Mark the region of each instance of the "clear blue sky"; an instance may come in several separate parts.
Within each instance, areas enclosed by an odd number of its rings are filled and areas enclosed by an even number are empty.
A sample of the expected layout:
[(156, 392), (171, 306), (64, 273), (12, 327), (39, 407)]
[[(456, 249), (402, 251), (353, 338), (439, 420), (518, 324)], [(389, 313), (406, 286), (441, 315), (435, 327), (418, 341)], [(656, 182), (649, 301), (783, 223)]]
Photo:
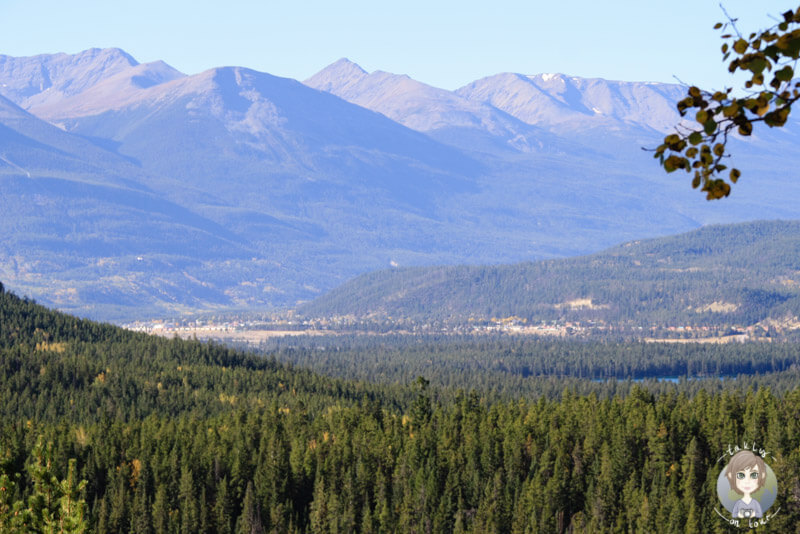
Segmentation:
[[(60, 52), (74, 53), (90, 47), (120, 47), (142, 62), (161, 59), (189, 75), (217, 66), (240, 65), (276, 75), (303, 80), (341, 57), (350, 58), (368, 71), (381, 70), (407, 75), (440, 88), (454, 89), (481, 77), (507, 71), (525, 73), (560, 72), (572, 75), (634, 81), (675, 81), (674, 77), (708, 88), (720, 88), (732, 81), (721, 61), (719, 32), (712, 30), (713, 23), (725, 19), (717, 1), (593, 0), (390, 1), (372, 0), (191, 0), (0, 0), (0, 54), (22, 56)], [(740, 19), (741, 29), (749, 31), (768, 26), (781, 12), (797, 7), (797, 2), (769, 0), (729, 0), (722, 2), (731, 15)]]

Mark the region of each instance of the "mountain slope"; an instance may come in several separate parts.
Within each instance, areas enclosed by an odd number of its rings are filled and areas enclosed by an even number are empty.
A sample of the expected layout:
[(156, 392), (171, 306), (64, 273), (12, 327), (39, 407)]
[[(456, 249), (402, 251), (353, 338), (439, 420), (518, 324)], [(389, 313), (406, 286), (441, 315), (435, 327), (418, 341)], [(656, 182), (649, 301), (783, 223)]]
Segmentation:
[[(187, 198), (181, 190), (151, 185), (227, 226), (235, 225), (238, 231), (275, 250), (270, 236), (257, 234), (241, 216), (243, 210), (253, 214), (256, 226), (266, 217), (315, 229), (316, 233), (341, 236), (376, 224), (385, 229), (396, 221), (408, 221), (411, 229), (419, 224), (440, 227), (438, 205), (453, 194), (474, 190), (473, 178), (482, 168), (480, 163), (384, 117), (293, 81), (241, 68), (215, 69), (141, 90), (136, 100), (98, 115), (61, 119), (67, 131), (89, 137), (107, 139), (115, 144), (118, 152), (139, 162), (151, 174), (168, 177), (214, 196), (212, 202), (207, 198)], [(407, 248), (415, 238), (403, 231), (392, 247)], [(341, 243), (345, 250), (364, 250), (364, 241)], [(371, 243), (384, 238), (373, 234), (363, 236)]]
[(353, 280), (300, 309), (303, 314), (316, 317), (338, 315), (409, 318), (419, 321), (483, 319), (516, 316), (536, 321), (561, 320), (586, 320), (643, 325), (720, 324), (752, 325), (768, 319), (777, 320), (800, 315), (800, 221), (772, 221), (708, 227), (676, 236), (628, 243), (594, 255), (568, 259), (497, 266), (457, 266), (389, 270), (368, 274)]
[[(239, 67), (223, 67), (187, 77), (160, 62), (141, 65), (124, 52), (112, 49), (30, 58), (3, 58), (0, 119), (0, 169), (6, 243), (0, 258), (0, 269), (10, 288), (72, 312), (107, 319), (183, 313), (190, 310), (255, 309), (289, 306), (317, 296), (356, 275), (389, 266), (506, 263), (586, 254), (626, 240), (685, 231), (705, 223), (769, 217), (796, 218), (800, 191), (794, 132), (778, 144), (765, 135), (763, 145), (774, 150), (744, 169), (733, 199), (711, 206), (688, 187), (684, 177), (666, 176), (639, 147), (653, 145), (662, 133), (640, 122), (646, 114), (622, 81), (605, 83), (620, 89), (607, 95), (615, 129), (600, 126), (558, 136), (549, 124), (531, 125), (490, 103), (386, 73), (367, 74), (351, 62), (338, 62), (314, 78), (314, 83), (347, 99), (293, 81)], [(562, 108), (577, 99), (585, 106), (604, 106), (594, 85), (572, 80), (581, 97), (552, 94)]]
[[(2, 188), (17, 225), (2, 255), (2, 269), (10, 285), (60, 307), (97, 317), (121, 317), (115, 299), (135, 313), (173, 313), (192, 308), (286, 305), (311, 295), (367, 268), (376, 268), (406, 254), (429, 256), (432, 261), (450, 261), (460, 244), (437, 212), (443, 198), (476, 189), (472, 181), (482, 164), (382, 116), (289, 80), (239, 68), (219, 68), (191, 77), (173, 77), (169, 69), (160, 83), (134, 85), (135, 76), (165, 72), (154, 64), (130, 67), (107, 77), (79, 93), (63, 98), (52, 116), (67, 132), (46, 124), (5, 101), (20, 116), (41, 126), (51, 138), (43, 146), (72, 144), (111, 163), (96, 173), (101, 189), (81, 189), (78, 198), (66, 187), (8, 181)], [(35, 155), (44, 167), (32, 174), (50, 178), (63, 175), (68, 163)], [(129, 195), (123, 187), (116, 196), (105, 189), (119, 173), (129, 179), (127, 186), (146, 195)], [(43, 235), (33, 230), (59, 218), (58, 209), (66, 214), (66, 223)], [(25, 158), (6, 153), (8, 172), (24, 172)], [(84, 233), (92, 237), (90, 249), (61, 245)], [(91, 181), (94, 174), (79, 168), (68, 179)], [(99, 289), (91, 292), (86, 284), (96, 275)], [(58, 264), (71, 266), (60, 274), (53, 271)], [(73, 307), (80, 301), (89, 306), (81, 312)], [(32, 195), (41, 200), (37, 205), (24, 200)], [(56, 260), (69, 252), (75, 261)], [(5, 122), (28, 123), (7, 115)], [(97, 98), (108, 93), (116, 98)], [(170, 242), (188, 245), (171, 247)]]
[(626, 124), (655, 130), (661, 132), (671, 130), (680, 119), (674, 104), (685, 95), (685, 87), (673, 84), (610, 81), (601, 79), (588, 79), (558, 74), (541, 74), (532, 76), (510, 73), (504, 73), (478, 80), (456, 91), (458, 95), (470, 101), (489, 104), (512, 115), (525, 123), (548, 127), (561, 132), (574, 132), (579, 128), (605, 128), (613, 131)]
[(46, 54), (29, 57), (15, 57), (0, 55), (0, 93), (26, 109), (39, 105), (52, 104), (62, 99), (82, 92), (103, 80), (139, 64), (132, 57), (120, 49), (113, 48), (103, 49), (93, 48), (77, 54)]
[(133, 65), (100, 80), (94, 84), (83, 87), (81, 91), (63, 95), (59, 98), (50, 98), (39, 101), (27, 101), (29, 111), (56, 124), (60, 118), (86, 116), (104, 112), (110, 109), (118, 109), (138, 99), (142, 90), (186, 76), (160, 60), (152, 63)]
[[(795, 218), (800, 214), (793, 199), (800, 198), (800, 175), (794, 154), (800, 134), (800, 123), (794, 122), (781, 129), (759, 131), (748, 140), (732, 139), (730, 145), (735, 157), (730, 161), (747, 175), (724, 205), (700, 202), (681, 174), (666, 176), (643, 149), (656, 147), (680, 119), (674, 103), (685, 94), (685, 87), (673, 84), (610, 81), (555, 74), (523, 75), (508, 72), (480, 79), (454, 92), (430, 87), (405, 77), (379, 72), (369, 73), (343, 58), (304, 82), (381, 113), (449, 144), (491, 155), (486, 182), (495, 195), (483, 201), (512, 207), (527, 199), (520, 221), (535, 219), (545, 224), (562, 213), (596, 221), (605, 218), (607, 233), (631, 230), (630, 236), (661, 235), (689, 229), (682, 220), (692, 225), (749, 220), (767, 217)], [(565, 220), (549, 225), (557, 234), (562, 228), (572, 228), (573, 239), (582, 240), (588, 227)], [(628, 238), (618, 235), (618, 239), (601, 239), (601, 248)], [(614, 220), (613, 213), (629, 211), (624, 220)], [(639, 213), (649, 214), (640, 223)], [(503, 188), (514, 193), (505, 197)]]
[[(229, 186), (218, 181), (221, 174), (238, 179), (235, 188), (247, 193), (256, 173), (292, 172), (322, 180), (341, 169), (369, 165), (366, 155), (387, 159), (401, 166), (412, 180), (417, 173), (408, 173), (408, 164), (431, 171), (425, 179), (468, 171), (469, 165), (460, 153), (442, 146), (385, 118), (305, 87), (297, 82), (237, 67), (226, 67), (212, 70), (140, 90), (135, 98), (97, 114), (82, 114), (67, 118), (68, 110), (60, 112), (60, 121), (69, 132), (118, 142), (118, 152), (137, 159), (146, 169), (169, 175), (192, 175), (195, 183), (210, 180), (218, 191)], [(381, 179), (380, 169), (361, 170), (375, 176), (369, 180), (374, 184)]]
[(84, 139), (67, 133), (31, 115), (0, 96), (0, 232), (4, 237), (0, 244), (0, 274), (5, 280), (66, 310), (80, 310), (86, 314), (111, 314), (110, 309), (156, 307), (163, 298), (174, 301), (179, 294), (184, 305), (201, 306), (208, 302), (231, 305), (231, 299), (218, 289), (190, 274), (191, 268), (220, 257), (233, 260), (253, 257), (252, 247), (244, 239), (209, 219), (164, 198), (147, 187), (148, 177), (140, 168)]

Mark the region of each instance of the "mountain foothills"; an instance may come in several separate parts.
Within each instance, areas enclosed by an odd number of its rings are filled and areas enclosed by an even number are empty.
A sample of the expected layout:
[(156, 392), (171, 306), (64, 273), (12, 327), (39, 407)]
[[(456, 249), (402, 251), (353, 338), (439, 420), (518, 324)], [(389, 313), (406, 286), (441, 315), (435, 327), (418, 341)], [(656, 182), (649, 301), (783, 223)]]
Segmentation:
[[(380, 532), (483, 533), (729, 532), (731, 520), (718, 516), (717, 479), (733, 446), (762, 451), (779, 482), (763, 495), (776, 501), (759, 524), (759, 532), (790, 532), (800, 522), (800, 403), (796, 349), (776, 343), (750, 353), (762, 373), (755, 391), (744, 382), (713, 380), (711, 392), (688, 381), (680, 384), (582, 381), (567, 385), (555, 376), (543, 377), (557, 394), (492, 401), (480, 391), (433, 387), (421, 376), (410, 384), (374, 384), (334, 379), (213, 344), (154, 337), (60, 314), (4, 291), (0, 288), (0, 531), (5, 533), (52, 532), (139, 533)], [(638, 345), (616, 357), (619, 364), (643, 365), (655, 348), (666, 362), (665, 345)], [(609, 362), (591, 356), (592, 345), (577, 342), (571, 352), (599, 371)], [(556, 353), (533, 350), (529, 356), (547, 367), (559, 359)], [(718, 347), (695, 360), (725, 362), (730, 352)], [(459, 358), (455, 346), (441, 347), (448, 359)], [(576, 394), (577, 387), (594, 393)]]
[[(188, 76), (161, 62), (141, 64), (119, 49), (92, 49), (74, 55), (0, 56), (0, 414), (0, 532), (207, 533), (396, 532), (485, 533), (729, 532), (733, 525), (771, 533), (795, 531), (800, 521), (800, 353), (777, 329), (800, 326), (800, 274), (798, 124), (736, 144), (744, 178), (724, 206), (707, 204), (682, 178), (665, 177), (642, 147), (655, 146), (679, 119), (673, 104), (685, 91), (676, 85), (501, 73), (450, 92), (340, 59), (303, 83), (240, 67), (222, 67)], [(151, 336), (90, 319), (121, 320), (197, 311), (247, 311), (296, 306), (295, 314), (353, 327), (325, 335), (273, 337), (248, 352), (211, 342)], [(762, 455), (774, 479), (757, 495), (768, 512), (761, 518), (729, 518), (721, 511), (718, 481), (735, 447)], [(619, 333), (676, 326), (750, 330), (771, 343), (653, 343)], [(603, 336), (575, 340), (472, 331), (473, 325), (512, 324), (609, 326)], [(394, 325), (393, 332), (362, 332), (360, 321)], [(424, 331), (423, 323), (456, 326)], [(415, 323), (410, 334), (398, 318)]]
[(50, 305), (86, 316), (117, 320), (200, 310), (243, 310), (290, 306), (316, 297), (356, 275), (393, 265), (405, 266), (502, 263), (586, 254), (628, 240), (690, 230), (703, 224), (779, 217), (796, 219), (800, 190), (796, 124), (754, 139), (736, 149), (745, 178), (725, 207), (707, 205), (682, 178), (666, 177), (642, 147), (655, 147), (667, 129), (679, 120), (673, 101), (684, 91), (677, 85), (584, 79), (558, 74), (498, 74), (449, 92), (401, 76), (364, 70), (347, 60), (338, 61), (303, 83), (239, 67), (223, 67), (188, 76), (161, 62), (141, 64), (120, 49), (92, 49), (74, 55), (0, 56), (0, 276), (10, 288)]
[(388, 317), (410, 319), (417, 323), (439, 321), (454, 323), (480, 322), (504, 317), (529, 322), (580, 322), (584, 324), (651, 327), (682, 326), (722, 326), (757, 327), (764, 332), (779, 326), (800, 329), (800, 221), (764, 221), (729, 225), (713, 225), (675, 236), (630, 242), (589, 256), (496, 266), (462, 266), (399, 268), (364, 274), (298, 309), (309, 317), (349, 316), (362, 319), (384, 320)]

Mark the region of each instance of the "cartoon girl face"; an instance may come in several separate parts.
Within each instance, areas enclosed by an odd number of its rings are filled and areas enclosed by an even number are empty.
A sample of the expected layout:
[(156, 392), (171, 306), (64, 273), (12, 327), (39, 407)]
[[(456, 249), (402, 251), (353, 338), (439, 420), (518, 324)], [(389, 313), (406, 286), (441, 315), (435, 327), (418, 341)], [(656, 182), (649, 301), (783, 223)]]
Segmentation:
[(766, 482), (766, 467), (764, 462), (761, 458), (750, 451), (745, 450), (739, 452), (732, 457), (726, 474), (732, 490), (741, 495), (751, 495), (763, 487)]
[(735, 483), (736, 487), (739, 491), (736, 493), (747, 494), (751, 494), (759, 489), (759, 477), (758, 466), (754, 466), (752, 469), (746, 468), (743, 470), (735, 473)]

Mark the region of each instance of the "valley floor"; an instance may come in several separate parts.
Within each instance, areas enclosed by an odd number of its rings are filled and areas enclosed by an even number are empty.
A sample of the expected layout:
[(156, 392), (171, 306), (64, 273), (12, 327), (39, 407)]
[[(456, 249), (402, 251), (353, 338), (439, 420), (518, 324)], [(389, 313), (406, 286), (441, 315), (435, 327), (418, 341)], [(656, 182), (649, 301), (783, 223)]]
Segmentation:
[[(776, 339), (761, 329), (753, 327), (710, 326), (622, 327), (599, 324), (584, 324), (576, 322), (558, 323), (521, 324), (500, 320), (478, 325), (449, 325), (369, 324), (338, 326), (318, 321), (259, 323), (227, 322), (196, 324), (184, 321), (171, 322), (155, 321), (144, 321), (122, 325), (126, 329), (170, 338), (177, 337), (184, 339), (212, 340), (229, 343), (256, 345), (271, 339), (289, 336), (370, 335), (381, 333), (408, 335), (506, 335), (532, 337), (574, 339), (593, 339), (616, 336), (653, 343), (725, 343), (770, 342)], [(797, 326), (777, 332), (779, 338), (797, 330)]]

